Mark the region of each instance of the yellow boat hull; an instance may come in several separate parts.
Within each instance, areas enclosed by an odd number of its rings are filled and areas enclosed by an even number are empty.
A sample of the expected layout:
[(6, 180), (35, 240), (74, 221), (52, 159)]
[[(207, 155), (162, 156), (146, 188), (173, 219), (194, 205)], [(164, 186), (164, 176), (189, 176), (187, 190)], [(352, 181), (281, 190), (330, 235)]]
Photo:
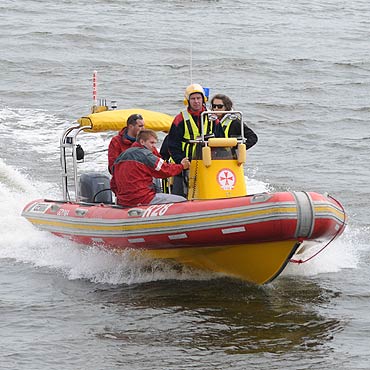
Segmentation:
[(218, 247), (186, 248), (148, 250), (143, 253), (152, 258), (165, 259), (170, 259), (182, 264), (188, 265), (200, 269), (215, 272), (241, 279), (258, 284), (264, 284), (270, 282), (281, 273), (292, 256), (301, 244), (295, 240), (249, 244)]

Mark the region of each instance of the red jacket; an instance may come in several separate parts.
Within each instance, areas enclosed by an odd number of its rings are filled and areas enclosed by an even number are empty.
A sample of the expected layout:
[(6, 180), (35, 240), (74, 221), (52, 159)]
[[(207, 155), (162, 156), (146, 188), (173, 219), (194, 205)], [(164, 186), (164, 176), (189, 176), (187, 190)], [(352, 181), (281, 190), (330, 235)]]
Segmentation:
[[(124, 152), (133, 145), (136, 141), (136, 139), (127, 135), (127, 128), (125, 127), (116, 135), (112, 138), (108, 148), (108, 170), (112, 175), (112, 168), (116, 159), (118, 158), (120, 154)], [(116, 191), (115, 183), (111, 183), (111, 189), (116, 195)], [(154, 146), (153, 151), (154, 155), (160, 156), (158, 151)]]
[(180, 164), (171, 164), (167, 163), (161, 158), (153, 153), (145, 147), (136, 142), (128, 149), (118, 157), (113, 167), (113, 176), (111, 182), (111, 186), (116, 188), (117, 203), (124, 206), (130, 206), (145, 205), (149, 204), (156, 194), (153, 184), (153, 177), (158, 178), (165, 178), (174, 176), (180, 174), (184, 167)]
[(127, 136), (127, 128), (125, 127), (116, 135), (112, 138), (108, 148), (108, 168), (110, 173), (112, 173), (112, 167), (114, 163), (114, 162), (122, 152), (126, 151), (134, 143), (136, 139), (131, 137)]
[[(121, 153), (125, 152), (129, 148), (135, 143), (136, 139), (127, 135), (127, 128), (125, 127), (116, 135), (112, 138), (108, 148), (108, 168), (110, 173), (112, 173), (112, 167), (115, 161)], [(154, 154), (159, 156), (158, 150), (154, 147), (153, 152)]]

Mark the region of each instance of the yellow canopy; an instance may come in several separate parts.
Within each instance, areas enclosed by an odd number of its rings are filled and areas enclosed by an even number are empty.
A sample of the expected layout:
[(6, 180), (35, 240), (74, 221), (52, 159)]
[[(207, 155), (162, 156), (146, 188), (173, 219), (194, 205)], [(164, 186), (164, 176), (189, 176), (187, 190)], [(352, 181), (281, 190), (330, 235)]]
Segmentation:
[(145, 122), (145, 128), (160, 131), (168, 132), (174, 117), (167, 114), (143, 109), (138, 108), (134, 109), (113, 110), (90, 114), (77, 120), (81, 126), (91, 126), (91, 129), (87, 129), (86, 131), (93, 132), (110, 131), (108, 130), (118, 131), (127, 126), (127, 120), (130, 115), (134, 114), (138, 114), (142, 115)]

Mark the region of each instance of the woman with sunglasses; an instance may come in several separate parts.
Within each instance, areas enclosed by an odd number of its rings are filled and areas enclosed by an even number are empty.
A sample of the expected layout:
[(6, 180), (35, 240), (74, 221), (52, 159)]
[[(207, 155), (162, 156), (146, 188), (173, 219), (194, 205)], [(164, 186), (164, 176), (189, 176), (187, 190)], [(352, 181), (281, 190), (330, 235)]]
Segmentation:
[[(241, 123), (238, 118), (234, 119), (225, 113), (216, 114), (224, 130), (225, 137), (241, 137)], [(230, 98), (223, 94), (217, 94), (211, 98), (211, 107), (212, 111), (229, 111), (233, 110), (233, 104)], [(254, 131), (248, 127), (244, 122), (244, 132), (246, 148), (247, 150), (256, 144), (258, 140), (258, 138)]]

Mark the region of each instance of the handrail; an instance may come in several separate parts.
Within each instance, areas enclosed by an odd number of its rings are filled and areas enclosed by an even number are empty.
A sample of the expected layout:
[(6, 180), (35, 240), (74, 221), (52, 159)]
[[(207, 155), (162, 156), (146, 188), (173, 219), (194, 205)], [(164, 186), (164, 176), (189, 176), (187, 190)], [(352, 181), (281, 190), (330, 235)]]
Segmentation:
[(218, 114), (224, 114), (228, 116), (232, 119), (239, 119), (241, 127), (241, 133), (242, 141), (246, 140), (245, 135), (244, 137), (244, 132), (243, 115), (241, 111), (210, 111), (208, 110), (201, 113), (201, 123), (200, 127), (201, 141), (205, 142), (204, 124), (205, 116), (209, 116), (209, 119), (216, 120)]
[(79, 196), (77, 182), (78, 184), (78, 176), (77, 167), (76, 138), (81, 131), (88, 130), (92, 128), (90, 126), (73, 125), (65, 130), (62, 135), (60, 141), (60, 157), (62, 172), (62, 181), (63, 201), (71, 201), (71, 196), (68, 189), (68, 172), (66, 148), (71, 146), (72, 150), (72, 156), (73, 178), (73, 185), (75, 196), (75, 201), (79, 201)]

